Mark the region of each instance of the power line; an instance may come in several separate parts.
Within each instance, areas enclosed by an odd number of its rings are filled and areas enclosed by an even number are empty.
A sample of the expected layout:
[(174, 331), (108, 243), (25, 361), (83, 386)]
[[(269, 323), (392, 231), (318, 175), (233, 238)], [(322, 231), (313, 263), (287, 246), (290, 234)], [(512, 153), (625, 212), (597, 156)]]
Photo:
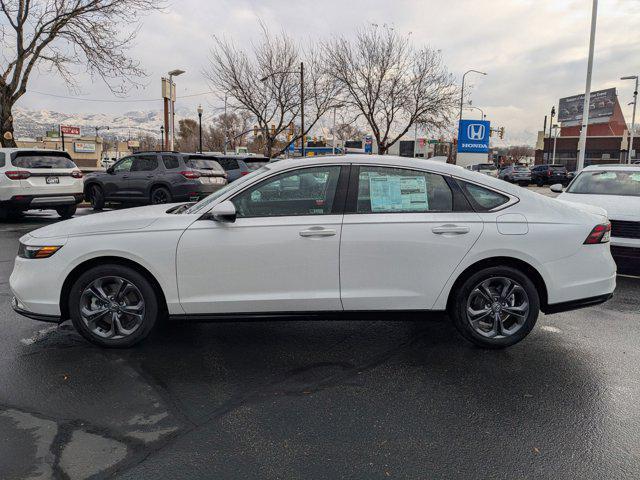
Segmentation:
[[(31, 90), (28, 92), (56, 98), (76, 100), (89, 102), (104, 103), (129, 103), (152, 102), (162, 101), (162, 98), (150, 99), (96, 99), (61, 95)], [(177, 98), (187, 98), (201, 96), (216, 93), (212, 91), (203, 92), (194, 94), (177, 96)]]

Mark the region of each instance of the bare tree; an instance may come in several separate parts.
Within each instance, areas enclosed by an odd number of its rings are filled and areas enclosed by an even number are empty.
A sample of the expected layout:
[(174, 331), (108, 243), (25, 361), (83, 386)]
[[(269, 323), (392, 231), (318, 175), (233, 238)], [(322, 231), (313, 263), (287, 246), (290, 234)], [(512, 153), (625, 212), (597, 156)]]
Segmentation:
[(350, 140), (362, 140), (367, 133), (358, 126), (351, 123), (338, 123), (335, 127), (335, 133), (332, 127), (332, 134), (335, 134), (336, 138), (342, 142)]
[(510, 146), (507, 151), (507, 155), (511, 160), (514, 164), (520, 163), (526, 159), (534, 156), (535, 152), (533, 148), (525, 145), (519, 146)]
[(178, 137), (176, 140), (176, 147), (179, 151), (188, 152), (197, 152), (199, 147), (199, 127), (197, 122), (192, 119), (179, 119)]
[(270, 157), (280, 155), (290, 142), (284, 142), (285, 147), (277, 147), (289, 130), (289, 125), (299, 121), (301, 104), (300, 78), (301, 65), (304, 61), (305, 132), (295, 127), (291, 141), (295, 141), (307, 134), (334, 103), (338, 92), (336, 84), (327, 73), (324, 65), (313, 46), (303, 55), (293, 40), (284, 33), (273, 35), (262, 24), (262, 40), (253, 46), (250, 53), (237, 49), (231, 41), (215, 37), (215, 43), (211, 52), (210, 65), (205, 74), (213, 88), (226, 94), (232, 109), (248, 113), (253, 117), (262, 137), (265, 155)]
[(354, 108), (367, 122), (377, 143), (379, 153), (383, 154), (416, 124), (432, 129), (440, 129), (449, 124), (457, 101), (457, 90), (453, 78), (444, 66), (440, 53), (428, 47), (416, 49), (410, 41), (410, 37), (401, 35), (391, 28), (372, 25), (359, 31), (354, 43), (341, 36), (323, 44), (324, 59), (329, 71), (345, 92), (343, 103)]
[(74, 66), (84, 66), (90, 74), (102, 78), (114, 93), (124, 93), (136, 78), (143, 74), (139, 64), (128, 56), (128, 50), (136, 32), (135, 27), (141, 14), (164, 7), (162, 0), (0, 0), (0, 8), (5, 19), (0, 24), (0, 46), (2, 50), (0, 66), (0, 143), (6, 147), (15, 146), (12, 109), (17, 100), (26, 93), (30, 76), (35, 68), (41, 68), (60, 75), (71, 88), (76, 87)]

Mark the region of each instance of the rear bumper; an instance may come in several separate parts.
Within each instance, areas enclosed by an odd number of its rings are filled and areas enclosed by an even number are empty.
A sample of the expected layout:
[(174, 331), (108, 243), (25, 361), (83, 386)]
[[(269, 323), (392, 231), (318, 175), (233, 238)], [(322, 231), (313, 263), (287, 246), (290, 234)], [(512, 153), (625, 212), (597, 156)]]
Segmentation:
[(548, 305), (542, 310), (545, 314), (551, 314), (575, 310), (601, 304), (607, 301), (613, 297), (613, 292), (608, 294), (565, 302)]
[(9, 200), (0, 201), (0, 206), (4, 206), (12, 208), (25, 210), (28, 209), (39, 209), (67, 205), (79, 204), (83, 199), (83, 193), (62, 194), (32, 195), (13, 195)]

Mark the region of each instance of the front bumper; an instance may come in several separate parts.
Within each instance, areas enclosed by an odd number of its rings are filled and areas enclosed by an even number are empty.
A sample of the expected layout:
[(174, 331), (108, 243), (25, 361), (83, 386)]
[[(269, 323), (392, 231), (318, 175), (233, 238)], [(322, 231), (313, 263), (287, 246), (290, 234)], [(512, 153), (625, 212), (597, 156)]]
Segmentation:
[(44, 314), (34, 313), (36, 312), (31, 312), (23, 308), (22, 307), (19, 301), (16, 297), (12, 297), (11, 305), (14, 311), (24, 317), (39, 321), (42, 321), (52, 323), (59, 323), (62, 321), (60, 316)]

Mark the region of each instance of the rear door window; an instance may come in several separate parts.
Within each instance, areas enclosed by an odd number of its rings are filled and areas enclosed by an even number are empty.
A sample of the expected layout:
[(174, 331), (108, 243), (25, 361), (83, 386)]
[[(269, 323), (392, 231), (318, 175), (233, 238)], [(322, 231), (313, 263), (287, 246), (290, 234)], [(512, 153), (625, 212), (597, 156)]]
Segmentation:
[(217, 160), (220, 165), (226, 170), (232, 170), (239, 169), (239, 165), (237, 160), (236, 159), (224, 158), (218, 158)]
[(131, 169), (132, 172), (141, 172), (152, 171), (158, 168), (158, 161), (156, 155), (153, 156), (142, 156), (134, 157)]
[(376, 213), (420, 213), (433, 211), (448, 212), (453, 211), (453, 196), (450, 188), (442, 176), (427, 172), (406, 169), (370, 166), (362, 166), (359, 173), (357, 207), (356, 212), (361, 214)]
[(171, 170), (179, 168), (179, 161), (177, 157), (169, 155), (163, 155), (162, 158), (164, 165), (167, 170)]
[(63, 154), (30, 152), (17, 152), (13, 158), (12, 161), (13, 166), (20, 168), (33, 169), (69, 169), (76, 168), (75, 163), (67, 156)]

